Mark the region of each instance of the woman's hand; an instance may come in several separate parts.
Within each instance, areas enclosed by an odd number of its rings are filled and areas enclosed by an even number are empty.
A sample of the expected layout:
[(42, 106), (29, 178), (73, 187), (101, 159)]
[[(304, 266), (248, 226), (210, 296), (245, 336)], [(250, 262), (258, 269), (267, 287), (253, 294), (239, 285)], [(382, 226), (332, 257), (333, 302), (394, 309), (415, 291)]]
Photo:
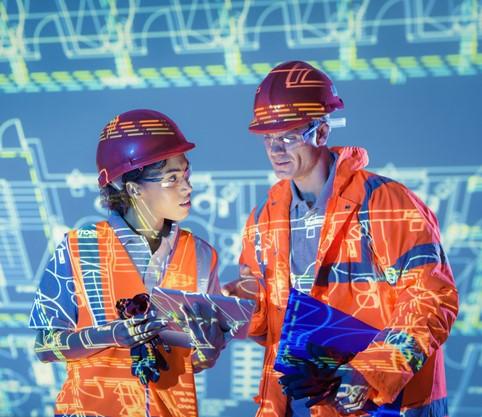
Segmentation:
[(156, 318), (156, 312), (151, 311), (144, 315), (137, 315), (125, 320), (116, 320), (101, 326), (96, 327), (89, 329), (89, 335), (96, 344), (101, 344), (104, 342), (106, 345), (130, 348), (137, 346), (150, 340), (159, 334), (162, 329), (166, 327), (166, 322)]
[(192, 308), (184, 304), (183, 311), (190, 329), (193, 342), (193, 346), (196, 349), (192, 357), (194, 372), (199, 372), (204, 369), (212, 367), (215, 363), (219, 356), (221, 351), (232, 337), (229, 328), (224, 328), (217, 317), (218, 313), (215, 306), (205, 305), (201, 305), (197, 303), (193, 303)]

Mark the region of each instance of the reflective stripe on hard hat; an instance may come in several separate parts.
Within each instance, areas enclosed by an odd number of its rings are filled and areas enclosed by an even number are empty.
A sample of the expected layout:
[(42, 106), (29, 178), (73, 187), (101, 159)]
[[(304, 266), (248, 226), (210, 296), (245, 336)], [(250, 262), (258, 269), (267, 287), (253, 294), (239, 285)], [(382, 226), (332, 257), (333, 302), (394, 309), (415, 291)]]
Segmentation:
[(336, 110), (344, 107), (343, 102), (338, 96), (335, 88), (329, 77), (323, 72), (305, 62), (299, 61), (290, 61), (275, 67), (265, 78), (259, 86), (256, 92), (254, 107), (254, 117), (249, 126), (249, 130), (254, 133), (264, 134), (290, 130), (304, 125)]
[(103, 187), (130, 171), (163, 160), (171, 158), (193, 149), (195, 145), (187, 141), (175, 123), (168, 117), (162, 113), (152, 110), (140, 109), (123, 113), (117, 116), (105, 126), (101, 133), (97, 149), (97, 166), (99, 174), (99, 185)]

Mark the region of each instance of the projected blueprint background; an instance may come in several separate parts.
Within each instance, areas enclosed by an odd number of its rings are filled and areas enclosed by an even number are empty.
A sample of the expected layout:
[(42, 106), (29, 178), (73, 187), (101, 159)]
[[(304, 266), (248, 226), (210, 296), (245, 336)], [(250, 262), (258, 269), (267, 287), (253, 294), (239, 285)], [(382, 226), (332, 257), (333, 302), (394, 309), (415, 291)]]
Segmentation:
[[(190, 155), (194, 170), (192, 214), (184, 224), (218, 248), (222, 281), (234, 279), (240, 246), (240, 230), (251, 208), (263, 197), (273, 179), (259, 139), (247, 133), (255, 87), (274, 64), (290, 59), (305, 59), (330, 73), (346, 106), (347, 128), (334, 130), (330, 143), (367, 147), (371, 158), (370, 169), (405, 182), (436, 211), (461, 297), (460, 315), (446, 347), (450, 416), (479, 416), (482, 411), (482, 331), (481, 318), (482, 278), (482, 172), (480, 110), (482, 55), (479, 44), (482, 26), (481, 2), (473, 0), (315, 1), (218, 1), (0, 0), (0, 382), (0, 416), (51, 416), (53, 403), (64, 373), (62, 365), (40, 364), (32, 350), (34, 334), (25, 328), (37, 282), (55, 245), (66, 230), (103, 217), (98, 198), (95, 169), (95, 152), (99, 131), (115, 114), (133, 108), (154, 108), (169, 114), (198, 146)], [(254, 416), (254, 403), (262, 361), (262, 349), (251, 342), (237, 341), (223, 353), (215, 369), (199, 375), (198, 390), (201, 416)]]

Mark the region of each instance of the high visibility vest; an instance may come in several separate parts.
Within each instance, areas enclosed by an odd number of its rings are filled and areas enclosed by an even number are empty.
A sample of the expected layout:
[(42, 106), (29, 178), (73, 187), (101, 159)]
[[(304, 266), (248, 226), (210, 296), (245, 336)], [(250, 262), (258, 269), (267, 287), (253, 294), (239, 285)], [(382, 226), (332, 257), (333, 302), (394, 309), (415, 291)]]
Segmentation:
[[(173, 347), (171, 352), (167, 353), (159, 346), (160, 351), (169, 364), (169, 370), (161, 372), (160, 380), (156, 383), (150, 383), (147, 394), (144, 386), (131, 373), (130, 348), (111, 347), (89, 357), (67, 362), (67, 378), (57, 398), (55, 415), (131, 417), (146, 416), (146, 401), (150, 416), (175, 417), (197, 417), (196, 391), (191, 362), (191, 349)], [(116, 301), (121, 298), (131, 298), (137, 294), (147, 292), (139, 272), (109, 224), (106, 221), (71, 231), (68, 238), (75, 285), (75, 294), (78, 306), (77, 330), (93, 326), (99, 326), (117, 319)], [(196, 248), (202, 240), (185, 231), (180, 229), (176, 245), (160, 287), (197, 292), (200, 270), (208, 271), (216, 254), (211, 247), (211, 259), (196, 259)]]

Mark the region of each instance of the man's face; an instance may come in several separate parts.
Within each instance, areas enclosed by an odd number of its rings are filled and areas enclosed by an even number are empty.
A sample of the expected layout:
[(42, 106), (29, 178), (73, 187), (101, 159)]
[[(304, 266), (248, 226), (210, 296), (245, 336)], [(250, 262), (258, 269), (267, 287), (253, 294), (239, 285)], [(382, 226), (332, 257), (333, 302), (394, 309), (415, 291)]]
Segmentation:
[(303, 140), (302, 133), (308, 131), (309, 125), (307, 125), (288, 131), (265, 135), (264, 143), (267, 155), (271, 163), (276, 176), (280, 179), (285, 179), (292, 180), (304, 177), (309, 174), (319, 160), (320, 154), (320, 148), (304, 142)]
[(140, 209), (148, 224), (155, 224), (162, 219), (169, 219), (175, 221), (183, 220), (188, 215), (191, 206), (190, 197), (192, 191), (192, 187), (189, 181), (189, 162), (183, 154), (166, 160), (166, 164), (163, 168), (153, 170), (145, 174), (145, 179), (139, 183), (140, 189), (140, 195), (135, 201)]

